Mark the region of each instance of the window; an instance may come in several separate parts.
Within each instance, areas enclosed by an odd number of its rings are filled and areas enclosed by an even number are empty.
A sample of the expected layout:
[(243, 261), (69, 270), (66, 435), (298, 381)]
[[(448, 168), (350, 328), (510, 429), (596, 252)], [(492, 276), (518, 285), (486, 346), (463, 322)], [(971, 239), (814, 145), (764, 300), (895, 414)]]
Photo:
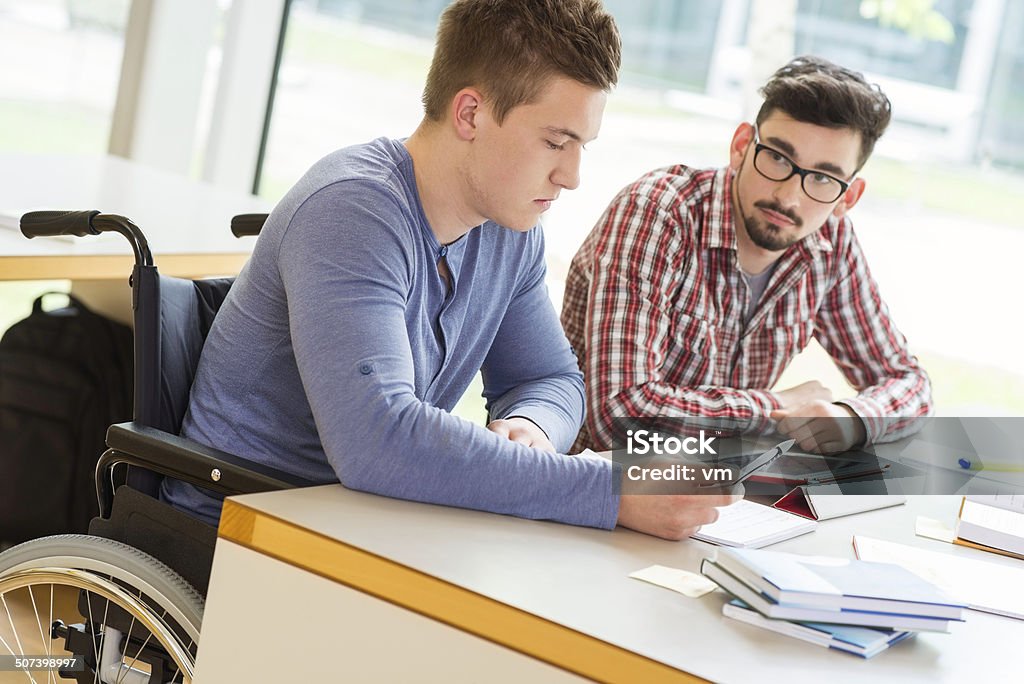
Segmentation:
[[(947, 415), (1024, 415), (1024, 359), (1015, 348), (1019, 330), (993, 292), (1019, 290), (1012, 256), (1024, 250), (1024, 223), (1010, 198), (1024, 196), (1024, 173), (990, 167), (990, 162), (1024, 169), (1024, 101), (1019, 84), (1024, 81), (1024, 9), (1016, 3), (952, 0), (905, 4), (921, 10), (929, 28), (885, 26), (870, 10), (891, 3), (794, 0), (755, 13), (751, 0), (604, 0), (623, 34), (624, 54), (620, 85), (610, 98), (600, 136), (584, 153), (580, 189), (563, 195), (545, 216), (551, 294), (560, 308), (560, 291), (570, 260), (615, 193), (648, 170), (681, 162), (696, 167), (724, 165), (736, 123), (753, 116), (751, 96), (765, 68), (763, 51), (751, 42), (769, 37), (779, 63), (794, 53), (816, 52), (882, 81), (894, 104), (894, 123), (864, 170), (870, 188), (851, 215), (882, 293), (912, 348), (932, 376), (939, 411)], [(277, 200), (314, 161), (337, 148), (378, 137), (411, 135), (421, 116), (420, 94), (432, 51), (432, 37), (445, 1), (295, 0), (291, 8), (260, 192)], [(844, 395), (842, 377), (818, 347), (792, 366), (781, 387), (817, 377)], [(953, 105), (966, 107), (969, 117), (953, 116)]]
[(277, 199), (319, 158), (338, 148), (386, 135), (397, 138), (411, 134), (421, 117), (420, 95), (431, 57), (433, 31), (442, 8), (436, 3), (391, 2), (387, 3), (329, 1), (317, 3), (295, 1), (291, 6), (259, 191), (265, 197)]
[(979, 147), (979, 160), (984, 163), (991, 162), (1012, 166), (1024, 170), (1024, 14), (1024, 4), (1017, 2), (1009, 2), (1006, 7), (1007, 16), (1003, 22), (996, 53), (988, 104), (981, 129), (981, 139)]
[(34, 152), (104, 152), (107, 148), (111, 119), (120, 72), (124, 30), (130, 0), (0, 0), (0, 62), (6, 66), (0, 70), (0, 150)]
[[(859, 2), (838, 3), (821, 0), (799, 0), (796, 18), (796, 54), (815, 53), (842, 64), (856, 63), (859, 69), (876, 74), (951, 89), (956, 86), (974, 0), (940, 0), (932, 4), (930, 14), (922, 13), (913, 27), (908, 30), (886, 25), (871, 15), (871, 6), (879, 3)], [(947, 35), (949, 41), (934, 39), (940, 35)]]
[[(101, 153), (106, 150), (119, 77), (123, 47), (123, 36), (130, 0), (0, 0), (0, 86), (0, 152), (81, 153)], [(29, 314), (34, 297), (46, 291), (68, 291), (69, 283), (65, 281), (4, 282), (0, 283), (0, 332)]]

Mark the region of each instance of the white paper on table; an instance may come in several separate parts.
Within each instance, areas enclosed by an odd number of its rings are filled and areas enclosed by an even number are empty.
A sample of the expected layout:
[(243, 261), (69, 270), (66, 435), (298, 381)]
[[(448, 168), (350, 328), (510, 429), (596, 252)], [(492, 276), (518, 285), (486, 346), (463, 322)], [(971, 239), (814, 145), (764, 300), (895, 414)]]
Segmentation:
[(854, 535), (854, 547), (858, 558), (862, 560), (897, 564), (931, 582), (951, 595), (965, 602), (972, 609), (1024, 620), (1024, 567), (1012, 567), (946, 553), (935, 552), (863, 536)]
[(924, 516), (917, 516), (915, 526), (915, 535), (948, 543), (952, 543), (955, 538), (955, 531), (950, 527), (941, 521)]

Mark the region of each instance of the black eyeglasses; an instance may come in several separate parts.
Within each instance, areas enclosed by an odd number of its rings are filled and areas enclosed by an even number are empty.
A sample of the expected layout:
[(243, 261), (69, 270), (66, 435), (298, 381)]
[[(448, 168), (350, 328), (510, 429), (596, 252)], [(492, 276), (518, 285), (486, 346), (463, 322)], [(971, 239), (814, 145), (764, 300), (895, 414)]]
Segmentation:
[(802, 188), (805, 194), (814, 201), (828, 204), (837, 201), (849, 187), (849, 183), (819, 171), (804, 169), (796, 164), (786, 156), (776, 150), (761, 143), (759, 139), (759, 134), (755, 126), (754, 131), (755, 152), (753, 164), (755, 169), (764, 177), (772, 181), (783, 182), (795, 175), (800, 175)]

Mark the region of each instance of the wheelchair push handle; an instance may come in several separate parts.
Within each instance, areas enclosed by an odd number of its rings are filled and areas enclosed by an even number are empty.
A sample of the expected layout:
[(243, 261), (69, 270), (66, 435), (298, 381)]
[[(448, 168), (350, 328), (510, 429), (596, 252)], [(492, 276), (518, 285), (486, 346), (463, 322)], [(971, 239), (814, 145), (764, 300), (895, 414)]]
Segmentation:
[(37, 211), (24, 214), (20, 222), (21, 231), (26, 238), (60, 236), (65, 235), (83, 237), (87, 235), (96, 235), (100, 232), (93, 224), (93, 219), (101, 213), (97, 210), (85, 211)]
[(253, 214), (242, 214), (234, 216), (231, 221), (231, 231), (235, 237), (254, 236), (259, 234), (268, 216), (266, 213), (257, 213)]
[(20, 223), (21, 231), (27, 238), (68, 235), (81, 237), (97, 235), (103, 232), (116, 232), (124, 236), (131, 244), (135, 257), (135, 261), (138, 266), (153, 266), (153, 259), (145, 234), (128, 218), (120, 215), (103, 213), (95, 209), (85, 211), (42, 211), (30, 212), (22, 215)]

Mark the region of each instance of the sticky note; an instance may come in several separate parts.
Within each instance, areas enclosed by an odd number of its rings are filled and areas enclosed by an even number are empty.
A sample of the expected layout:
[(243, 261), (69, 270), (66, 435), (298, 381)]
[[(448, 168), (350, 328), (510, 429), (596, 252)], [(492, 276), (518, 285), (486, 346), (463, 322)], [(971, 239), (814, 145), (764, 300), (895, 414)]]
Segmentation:
[(654, 584), (677, 592), (691, 598), (698, 598), (716, 589), (718, 585), (703, 575), (675, 568), (658, 565), (651, 566), (631, 573), (629, 577)]

